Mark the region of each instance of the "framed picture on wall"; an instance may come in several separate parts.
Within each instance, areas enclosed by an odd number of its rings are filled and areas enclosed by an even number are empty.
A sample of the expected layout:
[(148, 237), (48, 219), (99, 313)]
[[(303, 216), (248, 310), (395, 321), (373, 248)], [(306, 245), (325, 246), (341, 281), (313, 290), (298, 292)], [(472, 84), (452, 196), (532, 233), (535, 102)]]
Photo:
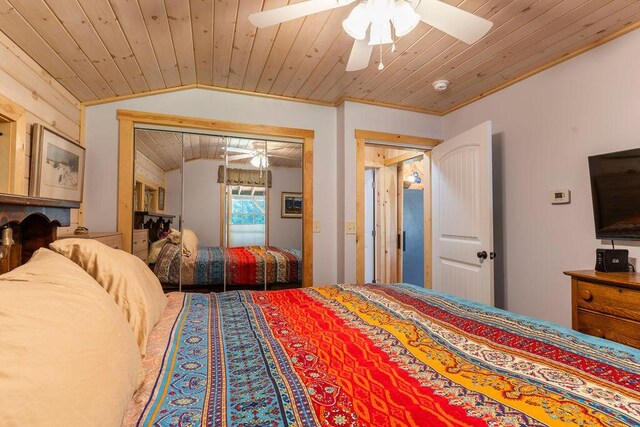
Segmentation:
[(79, 202), (82, 202), (85, 161), (85, 148), (65, 137), (39, 124), (34, 124), (32, 131), (32, 142), (30, 184), (29, 192), (31, 196)]
[(281, 192), (281, 218), (302, 218), (302, 193), (298, 192)]
[(159, 187), (158, 190), (158, 210), (163, 211), (164, 211), (165, 207), (165, 189), (161, 187)]

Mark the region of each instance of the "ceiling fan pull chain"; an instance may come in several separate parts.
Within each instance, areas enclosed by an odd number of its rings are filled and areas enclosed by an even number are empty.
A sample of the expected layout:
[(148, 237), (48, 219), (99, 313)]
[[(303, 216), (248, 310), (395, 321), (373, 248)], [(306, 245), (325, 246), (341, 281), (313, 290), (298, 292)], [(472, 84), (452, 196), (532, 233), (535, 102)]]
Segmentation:
[(382, 45), (379, 45), (379, 61), (378, 70), (382, 70), (384, 67), (384, 65), (382, 61)]

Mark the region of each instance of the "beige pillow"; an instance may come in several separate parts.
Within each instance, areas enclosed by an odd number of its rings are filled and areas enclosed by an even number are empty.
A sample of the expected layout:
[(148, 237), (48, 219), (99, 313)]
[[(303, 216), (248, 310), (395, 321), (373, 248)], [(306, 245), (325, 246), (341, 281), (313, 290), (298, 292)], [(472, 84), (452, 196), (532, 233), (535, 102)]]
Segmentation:
[(91, 239), (78, 239), (72, 238), (58, 240), (49, 245), (52, 249), (70, 259), (80, 266), (102, 286), (113, 298), (122, 311), (129, 323), (137, 340), (141, 354), (145, 355), (148, 335), (160, 318), (167, 304), (167, 299), (162, 290), (160, 282), (145, 262), (135, 256), (121, 250), (111, 248), (98, 241)]
[(116, 427), (121, 425), (125, 410), (142, 379), (143, 374), (140, 355), (134, 336), (116, 304), (94, 279), (68, 259), (47, 249), (39, 249), (28, 263), (0, 277), (0, 423), (3, 427), (80, 426)]
[(152, 243), (149, 248), (147, 260), (148, 264), (155, 264), (160, 253), (165, 244), (169, 243), (168, 239), (164, 238)]
[(182, 236), (183, 254), (188, 257), (192, 255), (197, 253), (198, 245), (198, 239), (195, 233), (191, 229), (185, 228), (183, 230)]
[(181, 236), (182, 234), (182, 254), (188, 257), (192, 255), (197, 253), (198, 246), (199, 242), (196, 234), (190, 229), (184, 228), (182, 233), (175, 229), (171, 229), (171, 233), (167, 237), (168, 241), (174, 244), (180, 244)]

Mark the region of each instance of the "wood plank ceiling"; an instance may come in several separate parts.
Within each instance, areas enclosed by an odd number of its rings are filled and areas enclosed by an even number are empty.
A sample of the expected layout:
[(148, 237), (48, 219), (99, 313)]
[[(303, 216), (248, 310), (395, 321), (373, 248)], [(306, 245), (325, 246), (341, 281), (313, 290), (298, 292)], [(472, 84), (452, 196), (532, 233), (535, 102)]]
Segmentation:
[[(0, 30), (5, 33), (82, 102), (161, 89), (198, 84), (336, 104), (345, 97), (441, 112), (448, 111), (554, 60), (558, 60), (601, 39), (637, 24), (640, 20), (640, 0), (444, 0), (449, 3), (493, 21), (494, 25), (489, 34), (475, 45), (469, 46), (423, 23), (398, 41), (396, 54), (387, 45), (381, 50), (385, 69), (377, 71), (378, 49), (374, 51), (370, 66), (363, 71), (347, 73), (345, 67), (353, 40), (341, 28), (341, 22), (356, 4), (259, 30), (250, 24), (247, 17), (250, 13), (287, 4), (284, 0), (0, 0)], [(435, 92), (430, 85), (436, 79), (449, 79), (451, 89), (442, 93)]]
[[(270, 141), (257, 141), (252, 139), (193, 134), (161, 130), (143, 129), (135, 129), (135, 148), (164, 171), (179, 169), (182, 161), (183, 151), (185, 160), (208, 159), (223, 161), (226, 147), (230, 147), (267, 153), (270, 167), (287, 167), (302, 168), (302, 144), (290, 142)], [(230, 167), (241, 165), (250, 165), (251, 157), (228, 162)], [(230, 152), (230, 156), (244, 154), (240, 152)]]

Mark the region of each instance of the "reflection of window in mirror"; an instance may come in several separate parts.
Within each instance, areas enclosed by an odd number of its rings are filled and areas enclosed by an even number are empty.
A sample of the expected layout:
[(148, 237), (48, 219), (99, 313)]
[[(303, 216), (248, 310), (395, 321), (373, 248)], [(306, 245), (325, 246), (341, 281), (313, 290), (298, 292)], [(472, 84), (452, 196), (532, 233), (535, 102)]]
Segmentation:
[(256, 187), (234, 186), (231, 192), (231, 215), (229, 229), (229, 246), (232, 247), (258, 245), (265, 245), (265, 191), (263, 187)]

